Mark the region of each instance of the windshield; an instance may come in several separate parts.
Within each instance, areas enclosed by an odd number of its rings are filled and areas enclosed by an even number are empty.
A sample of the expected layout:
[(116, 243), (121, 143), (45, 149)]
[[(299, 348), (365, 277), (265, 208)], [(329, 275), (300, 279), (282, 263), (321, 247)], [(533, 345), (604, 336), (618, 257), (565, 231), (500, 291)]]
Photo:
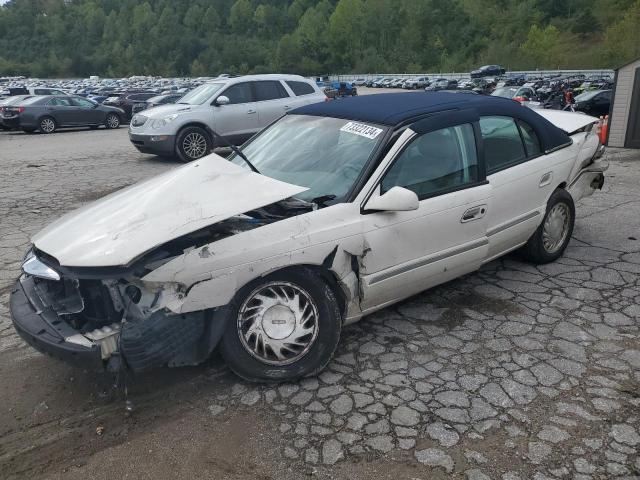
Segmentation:
[[(310, 188), (296, 197), (309, 201), (330, 195), (332, 204), (343, 200), (357, 179), (376, 146), (384, 136), (385, 129), (372, 125), (337, 118), (294, 115), (287, 115), (263, 132), (245, 147), (242, 151), (261, 174), (285, 182)], [(249, 169), (243, 159), (234, 154), (229, 159), (234, 163)]]
[(509, 88), (505, 87), (503, 88), (499, 88), (495, 90), (492, 94), (493, 96), (497, 96), (507, 98), (511, 98), (516, 94), (517, 90), (516, 88)]
[(218, 91), (226, 84), (224, 83), (208, 83), (200, 86), (191, 91), (183, 96), (178, 103), (183, 104), (198, 105), (202, 104), (208, 100)]

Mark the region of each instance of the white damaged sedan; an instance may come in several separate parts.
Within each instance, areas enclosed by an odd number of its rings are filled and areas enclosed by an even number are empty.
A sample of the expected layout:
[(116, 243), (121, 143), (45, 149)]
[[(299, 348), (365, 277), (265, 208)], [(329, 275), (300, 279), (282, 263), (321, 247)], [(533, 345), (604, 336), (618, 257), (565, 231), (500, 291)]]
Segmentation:
[(366, 96), (302, 107), (282, 117), (226, 160), (214, 154), (122, 190), (64, 216), (37, 234), (24, 260), (21, 275), (11, 296), (11, 313), (16, 330), (34, 348), (85, 367), (89, 364), (142, 371), (161, 366), (195, 365), (206, 360), (217, 346), (233, 372), (252, 381), (285, 381), (316, 374), (326, 366), (338, 344), (342, 327), (390, 304), (479, 268), (486, 263), (518, 248), (530, 262), (547, 263), (561, 256), (572, 236), (576, 201), (602, 187), (606, 167), (599, 159), (603, 150), (596, 132), (597, 118), (566, 112), (536, 112), (507, 99), (450, 93), (404, 93)]

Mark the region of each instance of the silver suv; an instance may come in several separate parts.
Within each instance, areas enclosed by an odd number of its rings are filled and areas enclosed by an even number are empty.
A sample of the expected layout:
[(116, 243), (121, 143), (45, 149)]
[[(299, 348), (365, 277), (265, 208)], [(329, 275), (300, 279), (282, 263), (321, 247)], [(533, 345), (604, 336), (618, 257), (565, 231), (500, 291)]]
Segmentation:
[(135, 115), (130, 122), (129, 133), (130, 140), (139, 151), (162, 156), (177, 156), (185, 162), (201, 158), (216, 146), (224, 146), (218, 136), (222, 136), (234, 145), (240, 145), (256, 133), (292, 109), (309, 104), (325, 101), (326, 97), (315, 83), (300, 76), (270, 74), (215, 79), (196, 88), (185, 95), (175, 104), (158, 106)]

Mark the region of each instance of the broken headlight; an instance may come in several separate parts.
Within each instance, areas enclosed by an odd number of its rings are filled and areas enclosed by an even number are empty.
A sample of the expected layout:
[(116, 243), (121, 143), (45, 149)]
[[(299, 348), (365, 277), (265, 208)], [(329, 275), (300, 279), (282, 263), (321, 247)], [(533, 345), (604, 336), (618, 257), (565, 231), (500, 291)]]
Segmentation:
[(61, 277), (60, 277), (59, 273), (45, 264), (36, 257), (32, 250), (29, 250), (26, 255), (21, 267), (24, 273), (37, 277), (45, 279), (59, 281)]

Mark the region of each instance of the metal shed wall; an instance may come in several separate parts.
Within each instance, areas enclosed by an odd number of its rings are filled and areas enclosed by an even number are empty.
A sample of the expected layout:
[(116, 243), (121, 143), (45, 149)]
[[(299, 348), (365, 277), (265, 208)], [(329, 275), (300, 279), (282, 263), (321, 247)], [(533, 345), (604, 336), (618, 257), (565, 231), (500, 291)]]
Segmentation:
[(639, 59), (620, 68), (616, 73), (615, 95), (611, 112), (611, 119), (609, 127), (608, 145), (614, 147), (624, 147), (629, 117), (629, 113), (632, 98), (635, 72), (636, 68), (640, 67), (640, 59)]

